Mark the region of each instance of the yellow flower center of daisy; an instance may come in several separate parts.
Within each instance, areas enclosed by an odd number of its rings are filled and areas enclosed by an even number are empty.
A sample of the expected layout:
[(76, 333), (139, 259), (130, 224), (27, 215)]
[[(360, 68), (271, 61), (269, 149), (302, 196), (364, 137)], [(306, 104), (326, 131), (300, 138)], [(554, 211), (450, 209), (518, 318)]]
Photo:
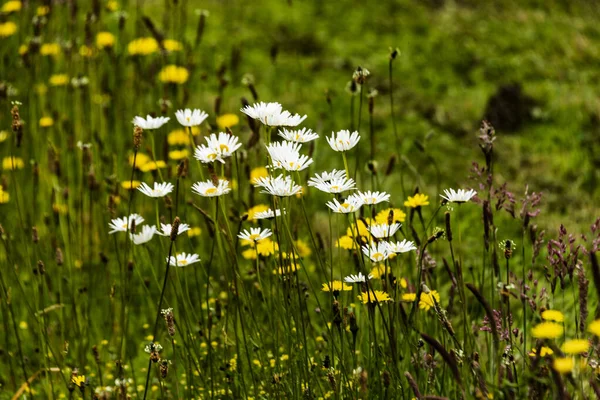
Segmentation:
[(220, 148), (221, 151), (229, 152), (229, 147), (225, 144), (220, 144), (219, 148)]
[(212, 160), (216, 159), (217, 155), (216, 153), (212, 153), (208, 155), (207, 158), (211, 160)]
[(187, 260), (183, 259), (184, 260), (180, 260), (176, 263), (178, 263), (178, 265), (182, 265), (183, 266), (188, 264)]
[(344, 208), (347, 209), (351, 208), (351, 205), (348, 203), (344, 203), (340, 205)]
[(190, 122), (191, 118), (190, 117), (186, 117), (186, 121), (189, 122)]
[(383, 260), (384, 257), (382, 253), (378, 252), (376, 254), (375, 252), (372, 256), (373, 259), (379, 261)]
[(205, 193), (208, 194), (213, 194), (217, 192), (217, 189), (215, 188), (208, 188)]
[(256, 241), (260, 236), (259, 234), (251, 234), (249, 237), (250, 240), (252, 240)]
[(337, 185), (332, 185), (331, 188), (331, 190), (338, 190), (341, 188)]

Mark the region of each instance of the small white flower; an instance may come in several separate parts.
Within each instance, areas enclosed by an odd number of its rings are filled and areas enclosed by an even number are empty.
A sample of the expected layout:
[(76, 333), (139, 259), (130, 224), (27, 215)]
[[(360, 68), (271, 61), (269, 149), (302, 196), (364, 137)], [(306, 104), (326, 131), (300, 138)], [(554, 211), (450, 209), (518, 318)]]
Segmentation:
[(477, 192), (471, 189), (469, 190), (460, 189), (456, 191), (453, 189), (444, 189), (444, 195), (439, 195), (444, 199), (449, 202), (460, 203), (468, 202), (471, 198), (477, 194)]
[(370, 233), (375, 237), (379, 239), (391, 237), (400, 229), (401, 225), (400, 223), (393, 223), (391, 226), (386, 223), (382, 224), (375, 224), (370, 226), (369, 229)]
[(194, 157), (198, 160), (204, 163), (211, 163), (215, 161), (219, 161), (223, 163), (225, 161), (221, 158), (217, 149), (204, 145), (200, 145), (195, 148)]
[(82, 150), (84, 149), (88, 149), (92, 147), (92, 144), (90, 143), (83, 143), (82, 141), (78, 141), (76, 145), (77, 145), (78, 148)]
[(357, 197), (361, 199), (364, 204), (373, 205), (383, 202), (388, 202), (391, 195), (384, 192), (370, 192), (372, 191), (361, 192), (359, 191), (352, 195)]
[(336, 198), (326, 203), (326, 204), (333, 212), (338, 213), (349, 213), (358, 211), (363, 204), (361, 200), (355, 197), (350, 196), (341, 204)]
[(397, 243), (392, 242), (388, 242), (388, 249), (390, 252), (397, 253), (403, 253), (411, 251), (418, 249), (417, 248), (413, 242), (405, 239), (404, 240), (396, 242)]
[(208, 117), (207, 113), (203, 111), (198, 109), (194, 109), (193, 111), (189, 109), (183, 110), (178, 110), (175, 115), (179, 123), (184, 126), (189, 127), (197, 126), (201, 124)]
[(328, 193), (340, 193), (349, 190), (355, 189), (355, 183), (353, 179), (346, 177), (345, 171), (338, 171), (334, 170), (330, 173), (324, 171), (321, 175), (317, 174), (308, 180), (308, 186), (316, 187), (319, 190)]
[[(172, 226), (171, 224), (165, 224), (161, 223), (161, 230), (160, 232), (157, 228), (157, 234), (163, 236), (171, 236)], [(184, 232), (188, 231), (190, 228), (189, 224), (181, 223), (178, 228), (178, 235), (182, 234)]]
[(303, 128), (299, 130), (288, 130), (283, 127), (283, 130), (279, 130), (278, 135), (286, 140), (299, 143), (304, 143), (309, 142), (318, 138), (320, 136), (316, 133), (312, 132), (312, 129)]
[(328, 137), (327, 140), (332, 149), (339, 152), (347, 151), (351, 149), (359, 142), (360, 138), (359, 133), (355, 131), (351, 133), (347, 130), (343, 130), (332, 134), (331, 138)]
[[(268, 210), (254, 213), (253, 218), (254, 220), (269, 219), (270, 219), (281, 216), (281, 210), (276, 208), (275, 212), (271, 209), (269, 208)], [(285, 209), (284, 212), (285, 214)]]
[(210, 179), (204, 182), (198, 182), (192, 185), (192, 191), (201, 196), (208, 197), (213, 197), (218, 196), (229, 193), (232, 190), (229, 186), (229, 181), (224, 179), (219, 179), (216, 186)]
[(249, 241), (254, 242), (258, 242), (272, 235), (272, 230), (268, 229), (261, 230), (261, 228), (250, 228), (250, 232), (245, 230), (238, 234), (238, 238)]
[(362, 250), (364, 254), (370, 258), (374, 262), (381, 262), (387, 259), (391, 253), (390, 254), (389, 248), (389, 244), (386, 242), (380, 242), (374, 245), (373, 243), (368, 246), (362, 246)]
[(309, 165), (313, 163), (312, 159), (305, 155), (301, 155), (299, 151), (301, 144), (287, 141), (282, 142), (275, 142), (266, 146), (274, 169), (282, 168), (288, 171), (300, 171), (306, 169)]
[(167, 257), (166, 260), (171, 266), (182, 267), (201, 261), (197, 254), (186, 254), (185, 252), (176, 255), (176, 256)]
[(174, 186), (170, 183), (166, 182), (160, 183), (154, 182), (154, 188), (152, 188), (148, 185), (146, 183), (142, 183), (138, 188), (139, 191), (148, 196), (154, 198), (163, 197), (172, 192)]
[(141, 230), (141, 232), (135, 234), (129, 233), (130, 237), (134, 244), (138, 245), (143, 244), (149, 241), (153, 238), (154, 234), (157, 233), (156, 228), (155, 226), (144, 225)]
[(137, 116), (133, 118), (132, 122), (134, 125), (146, 130), (150, 130), (157, 129), (161, 127), (171, 119), (168, 117), (160, 117), (154, 118), (149, 115), (144, 119), (143, 117)]
[(242, 145), (239, 141), (239, 137), (227, 133), (221, 132), (217, 135), (212, 133), (209, 137), (204, 137), (209, 147), (211, 147), (215, 149), (219, 152), (221, 159), (229, 157)]
[(126, 232), (128, 229), (128, 219), (129, 221), (129, 227), (130, 229), (135, 221), (136, 227), (140, 225), (144, 222), (144, 218), (137, 214), (132, 214), (128, 217), (118, 218), (112, 220), (109, 224), (109, 228), (113, 229), (108, 233), (111, 234), (117, 232)]
[(347, 283), (362, 283), (373, 278), (372, 274), (370, 274), (366, 277), (360, 272), (356, 275), (351, 274), (343, 279)]
[(241, 112), (254, 119), (257, 119), (265, 125), (272, 126), (296, 126), (306, 119), (307, 115), (301, 116), (297, 114), (293, 115), (288, 111), (282, 110), (281, 104), (274, 102), (268, 103), (260, 102), (250, 106), (249, 105), (241, 109)]
[(302, 191), (302, 187), (295, 184), (290, 176), (283, 177), (283, 175), (280, 175), (276, 177), (271, 176), (265, 177), (261, 177), (256, 180), (255, 186), (260, 187), (264, 189), (261, 193), (272, 194), (270, 195), (281, 197), (286, 197), (291, 196), (297, 194)]

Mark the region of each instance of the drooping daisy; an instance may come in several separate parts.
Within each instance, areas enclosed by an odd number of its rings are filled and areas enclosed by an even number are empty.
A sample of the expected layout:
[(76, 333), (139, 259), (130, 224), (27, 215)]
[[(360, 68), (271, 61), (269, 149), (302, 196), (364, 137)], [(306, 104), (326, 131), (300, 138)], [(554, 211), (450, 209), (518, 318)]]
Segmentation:
[(339, 152), (347, 151), (351, 149), (359, 142), (360, 138), (359, 133), (355, 131), (351, 133), (347, 130), (342, 130), (336, 133), (332, 133), (332, 136), (327, 138), (327, 140), (332, 149)]
[(373, 243), (368, 246), (362, 246), (363, 255), (364, 254), (370, 258), (374, 262), (381, 262), (389, 258), (390, 253), (387, 242), (380, 242), (374, 245)]
[(369, 274), (366, 278), (360, 271), (356, 276), (352, 274), (344, 278), (344, 281), (348, 283), (363, 283), (373, 278), (373, 274)]
[(379, 239), (386, 238), (393, 236), (400, 228), (401, 224), (397, 223), (393, 223), (391, 226), (386, 223), (383, 224), (374, 224), (369, 227), (369, 232), (375, 237)]
[(271, 176), (258, 178), (255, 185), (256, 187), (260, 187), (264, 189), (260, 192), (265, 193), (280, 197), (286, 197), (291, 196), (297, 194), (302, 191), (302, 186), (296, 185), (290, 176), (280, 175), (276, 177)]
[(150, 225), (144, 225), (141, 230), (141, 232), (135, 234), (129, 233), (130, 237), (134, 244), (138, 245), (143, 244), (149, 241), (153, 238), (154, 234), (157, 233), (156, 228), (154, 225), (150, 226)]
[(219, 179), (216, 186), (210, 179), (204, 182), (198, 182), (192, 185), (192, 191), (197, 194), (204, 197), (214, 197), (229, 193), (231, 191), (231, 187), (229, 185), (229, 181), (224, 179)]
[(264, 211), (255, 212), (253, 215), (253, 220), (270, 219), (281, 216), (281, 210), (277, 208), (274, 212), (270, 207), (268, 210)]
[(468, 202), (471, 198), (477, 194), (477, 192), (471, 189), (469, 190), (460, 189), (456, 191), (453, 189), (444, 189), (444, 195), (439, 195), (448, 202), (461, 203)]
[(151, 130), (158, 129), (168, 122), (171, 119), (168, 117), (158, 117), (154, 118), (149, 115), (144, 119), (143, 117), (137, 116), (133, 118), (132, 122), (134, 125), (146, 130)]
[(266, 146), (270, 157), (272, 161), (272, 165), (274, 169), (282, 168), (288, 171), (299, 171), (303, 170), (313, 163), (313, 160), (309, 157), (305, 155), (301, 155), (299, 152), (301, 144), (287, 141), (275, 142)]
[(199, 255), (195, 254), (186, 254), (185, 252), (176, 255), (176, 256), (167, 257), (166, 260), (171, 266), (182, 267), (187, 266), (200, 261)]
[(168, 182), (159, 183), (155, 182), (154, 185), (154, 189), (145, 183), (141, 183), (141, 184), (138, 188), (139, 191), (148, 196), (154, 198), (163, 197), (172, 192), (174, 185)]
[(397, 253), (403, 253), (415, 250), (417, 249), (414, 243), (405, 239), (401, 240), (403, 241), (393, 242), (388, 242), (388, 249), (390, 252)]
[(235, 136), (228, 133), (221, 132), (217, 135), (212, 133), (209, 137), (205, 137), (208, 146), (218, 151), (219, 157), (219, 161), (224, 162), (223, 159), (231, 156), (237, 149), (241, 147), (242, 143), (239, 143), (239, 138)]
[(383, 202), (389, 202), (390, 194), (383, 192), (372, 192), (370, 191), (362, 192), (359, 191), (351, 196), (356, 196), (362, 200), (364, 204), (370, 205), (374, 205)]
[(359, 210), (363, 203), (360, 199), (355, 197), (349, 196), (342, 204), (336, 199), (331, 200), (325, 204), (334, 212), (339, 213), (349, 213), (354, 212)]
[(306, 114), (302, 117), (298, 114), (293, 115), (288, 111), (283, 110), (281, 104), (274, 102), (269, 103), (259, 102), (261, 103), (256, 103), (251, 106), (249, 105), (241, 109), (241, 112), (254, 119), (257, 119), (265, 125), (272, 126), (296, 126), (303, 122), (307, 118)]
[(184, 126), (189, 127), (197, 126), (201, 124), (208, 117), (207, 113), (203, 111), (198, 109), (194, 109), (193, 111), (189, 109), (183, 110), (178, 110), (175, 115), (179, 123)]
[[(335, 176), (329, 179), (324, 179), (325, 177), (329, 178), (330, 177), (329, 173), (325, 172), (321, 175), (317, 174), (313, 177), (308, 180), (308, 185), (316, 188), (321, 191), (328, 193), (340, 193), (346, 191), (355, 189), (355, 181), (351, 178), (347, 178), (344, 171), (338, 171), (342, 172), (341, 176)], [(333, 173), (339, 172), (334, 170)]]
[(304, 143), (309, 142), (318, 138), (320, 136), (316, 133), (312, 132), (312, 129), (303, 128), (299, 130), (288, 130), (284, 128), (281, 130), (279, 130), (278, 135), (286, 140), (298, 143)]
[[(165, 224), (161, 223), (161, 230), (156, 232), (158, 235), (170, 237), (172, 229), (172, 225), (170, 224)], [(179, 235), (189, 230), (190, 226), (189, 225), (184, 223), (180, 223), (177, 234)]]
[(111, 234), (117, 232), (126, 232), (128, 229), (128, 220), (129, 222), (129, 229), (131, 229), (134, 222), (136, 227), (140, 225), (144, 222), (144, 218), (139, 215), (134, 213), (127, 217), (117, 218), (112, 220), (109, 224), (109, 228), (113, 229), (108, 233)]
[(246, 230), (243, 231), (238, 234), (238, 238), (252, 242), (258, 242), (272, 235), (272, 231), (269, 229), (254, 228), (250, 228), (250, 231)]

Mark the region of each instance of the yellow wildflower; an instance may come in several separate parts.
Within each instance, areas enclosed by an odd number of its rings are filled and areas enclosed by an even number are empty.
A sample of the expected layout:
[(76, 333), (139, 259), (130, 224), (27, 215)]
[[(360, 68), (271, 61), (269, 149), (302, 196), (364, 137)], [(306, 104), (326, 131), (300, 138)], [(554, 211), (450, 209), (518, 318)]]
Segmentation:
[(94, 52), (92, 48), (85, 45), (81, 45), (79, 49), (79, 54), (80, 56), (88, 58), (93, 56)]
[(165, 49), (166, 50), (170, 52), (180, 51), (183, 50), (183, 46), (181, 42), (171, 39), (164, 39), (162, 43)]
[(557, 310), (546, 310), (541, 313), (542, 319), (543, 319), (547, 321), (562, 322), (564, 321), (564, 317), (563, 313)]
[(588, 327), (588, 332), (589, 332), (597, 336), (600, 336), (600, 319), (598, 320), (596, 320), (590, 323)]
[(590, 344), (588, 340), (584, 339), (573, 339), (567, 341), (563, 344), (562, 349), (565, 353), (570, 354), (579, 354), (587, 352), (589, 350)]
[(352, 224), (351, 226), (347, 228), (347, 235), (354, 238), (355, 236), (369, 237), (370, 235), (368, 228), (372, 221), (369, 217), (365, 219), (359, 219), (356, 224)]
[(533, 327), (532, 332), (533, 337), (538, 338), (554, 339), (562, 335), (563, 330), (562, 326), (556, 323), (552, 322), (543, 322)]
[[(29, 49), (27, 44), (23, 44), (19, 46), (18, 53), (21, 55), (25, 55), (28, 51)], [(0, 32), (0, 37), (2, 36)], [(1, 31), (1, 27), (0, 29)]]
[(39, 6), (38, 8), (37, 6), (36, 14), (39, 16), (44, 16), (50, 13), (50, 7), (48, 6)]
[(8, 131), (5, 130), (1, 130), (3, 131), (0, 131), (0, 143), (5, 141), (8, 137), (9, 135)]
[(379, 224), (386, 223), (388, 222), (388, 218), (390, 211), (393, 211), (393, 222), (400, 223), (404, 222), (406, 218), (406, 214), (401, 209), (395, 208), (389, 208), (379, 212), (375, 217), (375, 221)]
[(429, 205), (429, 199), (427, 195), (420, 193), (416, 193), (413, 197), (409, 196), (407, 200), (403, 203), (405, 207), (414, 208)]
[(278, 243), (274, 242), (269, 238), (265, 238), (256, 244), (257, 252), (258, 250), (259, 255), (263, 256), (267, 256), (275, 254), (275, 252), (279, 250)]
[(574, 362), (572, 358), (570, 357), (566, 357), (562, 358), (556, 358), (553, 362), (553, 369), (558, 372), (563, 374), (568, 373), (572, 371), (574, 367)]
[(409, 302), (414, 302), (416, 299), (416, 293), (405, 293), (403, 294), (402, 295), (402, 301)]
[(373, 291), (364, 292), (357, 296), (357, 297), (363, 304), (380, 302), (379, 303), (387, 302), (392, 300), (389, 295), (385, 292), (378, 290)]
[(52, 75), (49, 79), (49, 84), (52, 86), (63, 86), (68, 84), (69, 80), (69, 79), (68, 75), (64, 74), (54, 74), (56, 75)]
[(46, 43), (41, 45), (40, 50), (40, 54), (44, 56), (55, 56), (59, 54), (60, 52), (60, 45), (56, 43)]
[(329, 292), (349, 291), (352, 290), (352, 287), (341, 281), (336, 280), (332, 282), (323, 283), (322, 286), (322, 291)]
[(15, 169), (20, 169), (24, 168), (24, 162), (22, 158), (16, 157), (5, 157), (2, 162), (2, 168), (5, 170)]
[(250, 173), (250, 182), (251, 184), (255, 184), (259, 178), (264, 177), (268, 177), (269, 173), (265, 167), (258, 167), (253, 169), (252, 169)]
[(354, 247), (354, 240), (351, 236), (345, 235), (341, 237), (340, 237), (336, 243), (336, 247), (342, 247), (343, 249), (350, 250)]
[(1, 184), (0, 186), (0, 204), (5, 204), (9, 202), (10, 198), (10, 194), (7, 192), (5, 192)]
[(0, 23), (0, 38), (2, 38), (11, 36), (16, 33), (18, 29), (17, 25), (13, 22), (12, 21), (8, 21), (4, 23)]
[(293, 264), (282, 266), (284, 267), (279, 267), (275, 270), (273, 270), (273, 274), (277, 274), (281, 275), (293, 273), (298, 271), (301, 267), (300, 265), (296, 263), (297, 264)]
[(85, 376), (78, 376), (74, 375), (71, 379), (71, 382), (78, 387), (81, 388), (85, 385)]
[(385, 273), (385, 267), (383, 264), (379, 264), (372, 268), (372, 269), (370, 272), (371, 276), (372, 274), (373, 279), (378, 279), (382, 277)]
[(399, 282), (399, 285), (404, 289), (406, 289), (408, 287), (408, 283), (406, 279), (405, 278), (401, 278)]
[(136, 180), (130, 181), (132, 180), (122, 181), (121, 184), (122, 188), (127, 190), (136, 189), (140, 186), (141, 182)]
[(54, 125), (54, 121), (52, 117), (46, 117), (48, 116), (40, 118), (39, 123), (40, 127), (50, 127)]
[(169, 159), (176, 160), (180, 160), (187, 157), (189, 153), (187, 149), (182, 149), (184, 150), (176, 150), (170, 151), (168, 155), (169, 157)]
[(190, 142), (190, 138), (188, 133), (182, 129), (177, 129), (170, 132), (167, 137), (168, 144), (172, 146), (179, 145), (188, 145)]
[(307, 257), (311, 255), (312, 251), (308, 245), (303, 241), (299, 239), (300, 240), (295, 241), (296, 248), (300, 257)]
[(189, 72), (186, 68), (175, 65), (167, 65), (160, 71), (158, 77), (160, 81), (164, 83), (183, 84), (188, 80), (189, 76)]
[(119, 6), (118, 2), (114, 0), (111, 0), (107, 2), (106, 7), (109, 11), (113, 12), (117, 10), (118, 10)]
[(131, 55), (148, 55), (153, 53), (157, 51), (159, 47), (157, 41), (152, 37), (144, 37), (142, 38), (135, 39), (128, 44), (128, 53)]
[[(440, 298), (439, 293), (435, 290), (433, 290), (429, 292), (431, 293), (426, 293), (422, 292), (420, 298), (419, 304), (419, 308), (424, 310), (427, 311), (431, 308), (434, 307), (435, 304), (440, 302)], [(434, 302), (435, 299), (435, 303)]]
[(22, 7), (22, 5), (21, 1), (17, 0), (13, 0), (5, 2), (0, 10), (1, 12), (6, 14), (14, 12), (20, 11)]
[(25, 321), (21, 321), (19, 324), (19, 328), (23, 330), (29, 329), (28, 328), (28, 323)]
[(189, 237), (193, 237), (198, 236), (201, 234), (201, 228), (199, 227), (191, 227), (187, 232)]
[[(147, 155), (144, 153), (140, 153), (138, 152), (135, 158), (135, 163), (137, 168), (151, 161), (151, 157)], [(132, 153), (129, 157), (129, 165), (133, 167), (134, 156)]]
[(145, 172), (153, 171), (158, 169), (161, 168), (166, 168), (167, 164), (162, 160), (157, 160), (156, 162), (154, 161), (150, 161), (138, 167), (140, 171)]
[(239, 118), (236, 114), (232, 114), (230, 113), (228, 114), (224, 114), (216, 118), (217, 126), (218, 124), (219, 129), (223, 130), (227, 128), (231, 128), (239, 123)]
[(112, 33), (108, 32), (99, 32), (96, 36), (96, 46), (101, 49), (106, 48), (113, 47), (115, 43), (115, 37)]
[[(554, 354), (553, 350), (551, 348), (544, 346), (542, 346), (540, 350), (540, 355), (541, 357), (545, 357), (546, 355), (550, 355)], [(529, 356), (535, 357), (537, 353), (537, 349), (533, 348), (531, 352), (528, 353)]]

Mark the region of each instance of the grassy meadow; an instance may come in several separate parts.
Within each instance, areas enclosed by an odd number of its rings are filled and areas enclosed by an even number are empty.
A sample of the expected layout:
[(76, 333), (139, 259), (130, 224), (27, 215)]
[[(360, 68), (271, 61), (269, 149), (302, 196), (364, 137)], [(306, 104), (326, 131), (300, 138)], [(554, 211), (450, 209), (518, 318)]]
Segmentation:
[(335, 1), (141, 0), (0, 1), (0, 399), (434, 399), (600, 399), (600, 269), (596, 254), (600, 245), (600, 9), (592, 1)]

